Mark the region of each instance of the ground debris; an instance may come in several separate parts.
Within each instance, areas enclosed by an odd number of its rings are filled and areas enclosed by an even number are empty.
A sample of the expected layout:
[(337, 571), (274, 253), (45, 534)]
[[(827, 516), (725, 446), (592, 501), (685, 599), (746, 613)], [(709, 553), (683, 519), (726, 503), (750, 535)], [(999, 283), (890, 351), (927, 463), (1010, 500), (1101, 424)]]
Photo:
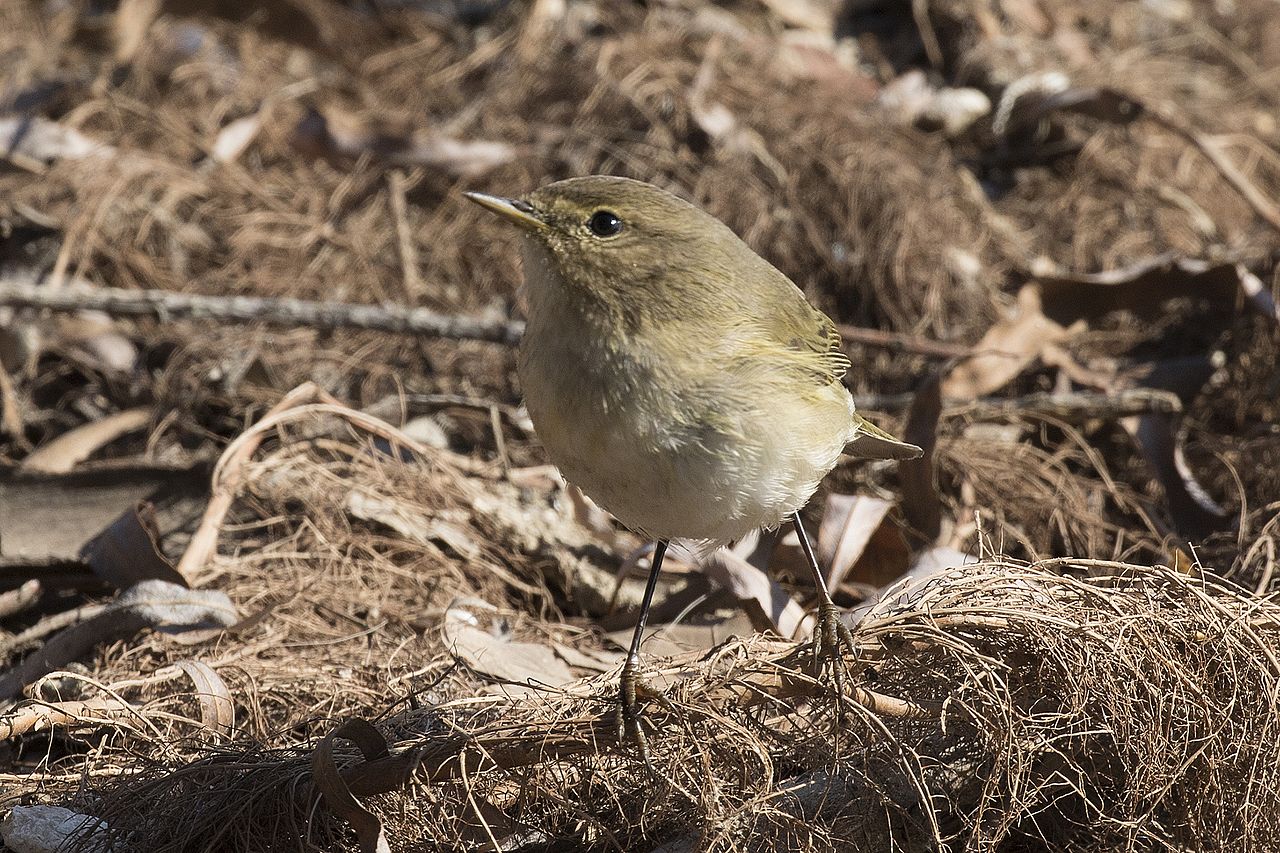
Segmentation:
[[(0, 4), (0, 645), (12, 702), (0, 719), (0, 806), (59, 803), (106, 822), (117, 849), (350, 849), (353, 843), (397, 849), (1016, 850), (1275, 849), (1277, 710), (1280, 417), (1280, 130), (1275, 117), (1280, 25), (1272, 0), (1208, 4), (1050, 0), (564, 2), (273, 0), (247, 8), (210, 0)], [(906, 465), (840, 465), (808, 512), (861, 648), (841, 704), (810, 677), (803, 637), (812, 594), (793, 539), (766, 536), (705, 567), (673, 558), (659, 586), (646, 665), (673, 705), (649, 704), (657, 777), (615, 741), (614, 680), (640, 591), (646, 546), (549, 470), (521, 402), (511, 346), (522, 329), (516, 247), (460, 190), (518, 194), (557, 178), (594, 172), (628, 175), (669, 187), (720, 217), (834, 317), (854, 366), (846, 378), (867, 417), (928, 450)], [(213, 604), (212, 621), (119, 610), (158, 577), (169, 597)]]

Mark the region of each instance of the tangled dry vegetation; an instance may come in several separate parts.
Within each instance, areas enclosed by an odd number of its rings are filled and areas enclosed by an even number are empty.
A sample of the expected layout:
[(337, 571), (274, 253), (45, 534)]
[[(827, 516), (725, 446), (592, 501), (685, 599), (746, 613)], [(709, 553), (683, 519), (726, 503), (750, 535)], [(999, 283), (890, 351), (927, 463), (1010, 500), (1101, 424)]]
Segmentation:
[[(382, 849), (801, 850), (1269, 850), (1280, 844), (1280, 577), (1280, 322), (1276, 265), (1280, 241), (1280, 21), (1271, 2), (1056, 0), (550, 2), (273, 0), (253, 6), (195, 0), (64, 3), (0, 3), (0, 403), (1, 800), (12, 850), (38, 821), (64, 819), (83, 849), (190, 850)], [(721, 217), (843, 325), (860, 407), (930, 451), (918, 464), (837, 468), (811, 511), (832, 586), (860, 645), (845, 696), (813, 678), (803, 638), (810, 599), (794, 540), (762, 538), (699, 568), (677, 561), (662, 583), (646, 661), (671, 704), (649, 703), (655, 770), (617, 744), (611, 698), (647, 555), (549, 470), (519, 403), (508, 340), (519, 332), (518, 263), (508, 234), (459, 198), (462, 188), (517, 193), (557, 177), (596, 172), (630, 175), (671, 187)], [(405, 335), (356, 323), (349, 303), (418, 305), (434, 334)], [(325, 302), (304, 324), (295, 304), (270, 323), (232, 323), (232, 295)]]

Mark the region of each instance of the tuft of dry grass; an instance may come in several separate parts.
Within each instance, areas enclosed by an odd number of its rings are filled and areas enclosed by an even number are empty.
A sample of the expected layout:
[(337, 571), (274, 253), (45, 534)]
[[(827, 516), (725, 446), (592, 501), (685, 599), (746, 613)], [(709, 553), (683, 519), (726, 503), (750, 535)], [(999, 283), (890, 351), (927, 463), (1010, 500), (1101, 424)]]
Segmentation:
[[(818, 849), (841, 848), (1133, 850), (1164, 846), (1256, 848), (1274, 839), (1277, 772), (1280, 615), (1273, 604), (1165, 568), (1061, 559), (1030, 566), (996, 560), (900, 587), (857, 626), (856, 686), (838, 701), (810, 679), (804, 654), (790, 644), (753, 637), (653, 666), (673, 706), (645, 712), (654, 732), (655, 777), (616, 745), (609, 676), (540, 692), (522, 700), (466, 695), (384, 713), (370, 712), (392, 752), (367, 761), (339, 749), (345, 784), (368, 801), (399, 846), (412, 849), (447, 837), (458, 850), (486, 844), (486, 836), (520, 850), (577, 838), (582, 849)], [(295, 849), (332, 842), (343, 830), (315, 806), (311, 740), (281, 750), (223, 749), (182, 768), (160, 767), (105, 790), (98, 812), (145, 849), (176, 850), (218, 841), (243, 850)]]

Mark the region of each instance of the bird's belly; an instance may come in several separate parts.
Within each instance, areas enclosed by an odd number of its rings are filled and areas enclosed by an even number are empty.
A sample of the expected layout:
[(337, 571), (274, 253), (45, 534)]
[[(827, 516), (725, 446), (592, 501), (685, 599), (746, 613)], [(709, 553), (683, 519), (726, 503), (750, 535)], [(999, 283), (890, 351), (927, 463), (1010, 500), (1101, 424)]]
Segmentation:
[(566, 477), (626, 526), (652, 537), (724, 541), (735, 540), (758, 528), (775, 526), (809, 499), (821, 478), (835, 464), (844, 443), (839, 424), (842, 402), (828, 407), (834, 415), (828, 441), (809, 441), (815, 416), (811, 401), (791, 400), (766, 401), (765, 406), (716, 411), (717, 426), (693, 423), (678, 414), (679, 394), (641, 378), (620, 376), (616, 367), (598, 372), (575, 358), (522, 359), (520, 374), (531, 419), (550, 457)]

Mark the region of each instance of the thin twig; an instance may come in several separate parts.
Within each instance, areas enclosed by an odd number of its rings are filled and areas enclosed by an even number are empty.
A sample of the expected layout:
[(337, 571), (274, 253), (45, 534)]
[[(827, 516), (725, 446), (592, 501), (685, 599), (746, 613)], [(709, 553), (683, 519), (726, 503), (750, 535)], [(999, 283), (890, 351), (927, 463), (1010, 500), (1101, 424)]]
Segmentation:
[[(970, 400), (953, 400), (943, 408), (942, 418), (967, 417), (976, 421), (1002, 420), (1014, 417), (1049, 417), (1069, 423), (1077, 423), (1093, 420), (1114, 420), (1139, 414), (1175, 414), (1182, 411), (1182, 405), (1176, 395), (1165, 391), (1148, 388), (1131, 388), (1109, 393), (1084, 391), (1061, 393), (1036, 393), (1014, 398), (989, 397)], [(883, 412), (895, 412), (907, 409), (915, 398), (914, 394), (859, 395), (854, 398), (857, 409)]]
[[(461, 340), (475, 340), (509, 344), (516, 344), (524, 332), (524, 323), (514, 320), (494, 320), (441, 313), (428, 308), (404, 306), (312, 301), (290, 298), (203, 295), (153, 290), (134, 290), (72, 286), (56, 289), (38, 285), (38, 275), (0, 276), (0, 307), (30, 308), (58, 312), (99, 311), (114, 317), (146, 317), (163, 321), (186, 319), (233, 323), (256, 323), (327, 330), (349, 328)], [(927, 340), (903, 333), (840, 324), (839, 331), (846, 342), (942, 358), (964, 357), (974, 353), (970, 345)]]
[(323, 329), (352, 328), (460, 340), (474, 340), (514, 344), (523, 333), (523, 323), (444, 314), (428, 308), (312, 301), (299, 299), (240, 296), (215, 296), (151, 290), (139, 291), (109, 288), (49, 288), (11, 277), (0, 278), (0, 306), (67, 312), (94, 310), (113, 316), (139, 316), (165, 321), (185, 319), (240, 323), (254, 323)]
[(33, 578), (23, 583), (19, 588), (0, 594), (0, 618), (7, 617), (24, 611), (35, 605), (43, 594), (43, 586), (39, 579)]
[(407, 179), (401, 170), (392, 170), (388, 176), (390, 205), (396, 230), (398, 249), (401, 263), (404, 293), (405, 299), (412, 299), (422, 292), (421, 280), (418, 270), (418, 255), (408, 220), (406, 196), (407, 190)]
[(876, 347), (933, 357), (946, 358), (967, 357), (975, 354), (972, 345), (929, 340), (904, 333), (839, 324), (837, 328), (844, 342)]

